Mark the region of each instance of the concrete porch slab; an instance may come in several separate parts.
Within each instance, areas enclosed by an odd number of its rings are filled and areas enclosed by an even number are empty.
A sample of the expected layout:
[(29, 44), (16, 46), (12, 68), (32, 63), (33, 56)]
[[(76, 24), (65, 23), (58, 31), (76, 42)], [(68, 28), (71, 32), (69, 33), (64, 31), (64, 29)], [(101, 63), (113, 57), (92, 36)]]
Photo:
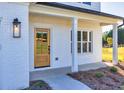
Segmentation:
[[(40, 71), (31, 72), (30, 75), (30, 80), (43, 80), (47, 82), (53, 89), (58, 90), (86, 90), (90, 89), (89, 87), (82, 83), (66, 75), (67, 73), (71, 73), (71, 67), (65, 67), (63, 68), (59, 68), (46, 70)], [(79, 71), (83, 71), (87, 70), (96, 69), (103, 67), (104, 67), (108, 66), (104, 63), (97, 62), (97, 63), (88, 64), (82, 65), (79, 66)]]
[(76, 80), (66, 75), (56, 75), (58, 76), (50, 77), (42, 78), (42, 80), (43, 80), (49, 84), (52, 88), (54, 90), (90, 90), (90, 88), (84, 84), (79, 81)]
[[(37, 80), (42, 78), (40, 77), (53, 77), (59, 75), (64, 75), (68, 73), (71, 73), (71, 67), (64, 67), (62, 68), (48, 69), (49, 70), (35, 71), (30, 73), (30, 80)], [(108, 66), (106, 64), (101, 62), (97, 62), (97, 63), (86, 64), (82, 65), (79, 66), (79, 71), (83, 71), (88, 70), (95, 69), (103, 67), (104, 67)]]

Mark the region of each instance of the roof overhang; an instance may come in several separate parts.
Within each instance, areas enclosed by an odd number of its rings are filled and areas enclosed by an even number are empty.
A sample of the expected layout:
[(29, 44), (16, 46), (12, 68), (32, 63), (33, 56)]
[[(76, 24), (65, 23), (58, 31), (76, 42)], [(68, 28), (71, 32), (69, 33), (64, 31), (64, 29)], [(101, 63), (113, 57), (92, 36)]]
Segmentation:
[(88, 13), (97, 15), (109, 17), (121, 19), (124, 19), (124, 17), (122, 17), (110, 14), (102, 12), (91, 10), (77, 7), (63, 4), (54, 2), (37, 2), (36, 4), (46, 5), (55, 7), (60, 8), (67, 9), (80, 12)]
[(122, 22), (124, 18), (119, 16), (109, 14), (105, 13), (92, 10), (81, 8), (68, 5), (58, 3), (52, 2), (38, 2), (35, 4), (31, 5), (29, 9), (31, 13), (32, 12), (37, 13), (47, 14), (59, 16), (70, 17), (76, 17), (82, 19), (93, 20), (101, 23), (102, 24), (113, 24), (118, 22)]

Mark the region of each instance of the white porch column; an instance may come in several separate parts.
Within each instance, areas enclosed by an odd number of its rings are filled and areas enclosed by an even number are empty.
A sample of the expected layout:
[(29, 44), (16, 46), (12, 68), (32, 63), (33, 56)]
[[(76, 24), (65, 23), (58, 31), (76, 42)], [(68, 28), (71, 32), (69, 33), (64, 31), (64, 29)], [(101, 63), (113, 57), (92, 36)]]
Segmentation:
[(72, 21), (72, 72), (78, 72), (78, 67), (77, 54), (77, 31), (78, 23), (78, 19), (77, 18), (73, 18)]
[(118, 37), (117, 24), (113, 24), (113, 63), (114, 65), (118, 64)]

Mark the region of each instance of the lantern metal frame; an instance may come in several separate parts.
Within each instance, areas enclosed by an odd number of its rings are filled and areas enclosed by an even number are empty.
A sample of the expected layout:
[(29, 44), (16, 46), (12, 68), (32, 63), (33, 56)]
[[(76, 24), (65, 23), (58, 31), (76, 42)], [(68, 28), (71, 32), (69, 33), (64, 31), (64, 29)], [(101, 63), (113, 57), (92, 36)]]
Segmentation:
[[(15, 18), (13, 21), (13, 38), (20, 38), (21, 36), (21, 22), (18, 21), (18, 18)], [(19, 33), (18, 37), (17, 35), (16, 37), (15, 30), (15, 26), (18, 27)]]

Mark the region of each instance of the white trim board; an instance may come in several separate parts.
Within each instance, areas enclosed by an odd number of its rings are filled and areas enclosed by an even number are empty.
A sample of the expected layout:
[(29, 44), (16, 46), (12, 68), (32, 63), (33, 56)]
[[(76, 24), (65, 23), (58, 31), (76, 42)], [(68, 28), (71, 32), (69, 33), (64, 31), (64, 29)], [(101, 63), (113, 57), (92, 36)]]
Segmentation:
[(0, 25), (1, 23), (1, 22), (3, 18), (4, 17), (0, 17)]
[(4, 17), (0, 17), (0, 22), (3, 18)]

